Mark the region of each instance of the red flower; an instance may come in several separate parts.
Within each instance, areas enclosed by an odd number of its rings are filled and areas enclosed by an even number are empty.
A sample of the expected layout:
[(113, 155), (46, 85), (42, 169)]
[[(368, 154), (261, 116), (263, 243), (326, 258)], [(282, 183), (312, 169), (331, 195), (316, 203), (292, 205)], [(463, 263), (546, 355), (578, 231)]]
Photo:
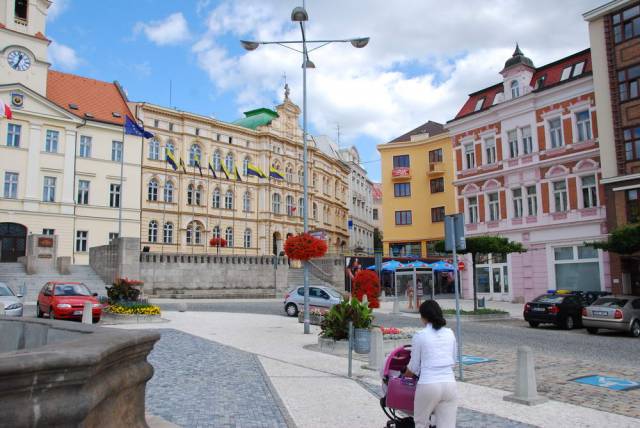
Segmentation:
[(294, 236), (290, 236), (286, 241), (284, 246), (285, 254), (290, 258), (296, 260), (303, 260), (305, 261), (314, 258), (322, 257), (326, 253), (328, 248), (326, 243), (324, 240), (316, 238), (307, 233)]
[(352, 293), (359, 301), (363, 300), (364, 295), (367, 295), (367, 299), (369, 303), (369, 308), (379, 308), (380, 306), (378, 298), (380, 291), (380, 283), (377, 274), (371, 270), (359, 270), (357, 273), (353, 281), (352, 288)]
[(227, 242), (224, 238), (212, 237), (209, 242), (211, 247), (226, 247), (227, 243)]

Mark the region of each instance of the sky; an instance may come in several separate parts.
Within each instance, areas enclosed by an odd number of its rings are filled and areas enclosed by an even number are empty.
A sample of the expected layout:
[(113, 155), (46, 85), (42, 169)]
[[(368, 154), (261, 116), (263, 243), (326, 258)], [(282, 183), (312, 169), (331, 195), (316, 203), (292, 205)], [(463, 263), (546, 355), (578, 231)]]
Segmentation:
[[(581, 14), (603, 4), (605, 0), (540, 0), (534, 2), (517, 0), (366, 0), (307, 0), (306, 5), (309, 17), (306, 28), (308, 39), (339, 39), (369, 36), (372, 41), (362, 50), (343, 43), (330, 44), (309, 54), (317, 68), (308, 71), (308, 111), (311, 133), (338, 139), (341, 147), (355, 145), (372, 181), (380, 180), (380, 162), (376, 147), (430, 120), (445, 123), (456, 115), (470, 93), (501, 81), (499, 73), (517, 43), (537, 67), (589, 47), (588, 28)], [(150, 102), (233, 122), (245, 111), (261, 107), (271, 108), (282, 102), (285, 77), (291, 89), (290, 99), (302, 107), (301, 54), (277, 45), (267, 45), (249, 53), (241, 48), (238, 40), (299, 40), (301, 31), (290, 20), (291, 9), (302, 4), (297, 0), (112, 0), (105, 2), (81, 0), (54, 0), (49, 12), (46, 35), (52, 40), (49, 53), (54, 69), (107, 81), (117, 80), (125, 89), (130, 100)]]

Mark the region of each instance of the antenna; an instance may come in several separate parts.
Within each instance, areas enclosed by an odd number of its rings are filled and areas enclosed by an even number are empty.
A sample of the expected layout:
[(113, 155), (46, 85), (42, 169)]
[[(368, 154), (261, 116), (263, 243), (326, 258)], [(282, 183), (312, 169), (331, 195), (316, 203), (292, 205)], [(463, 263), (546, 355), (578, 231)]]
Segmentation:
[(340, 125), (337, 121), (336, 125), (337, 137), (337, 145), (339, 149), (340, 147)]

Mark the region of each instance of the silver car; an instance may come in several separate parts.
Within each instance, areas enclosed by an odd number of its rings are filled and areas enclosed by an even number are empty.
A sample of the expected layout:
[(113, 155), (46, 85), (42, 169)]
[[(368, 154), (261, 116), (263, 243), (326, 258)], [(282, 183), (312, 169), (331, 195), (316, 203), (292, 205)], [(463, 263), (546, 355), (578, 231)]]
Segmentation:
[(22, 296), (21, 294), (15, 295), (11, 289), (4, 283), (0, 282), (0, 304), (4, 305), (5, 316), (17, 316), (19, 317), (23, 315), (23, 305), (20, 299)]
[[(322, 286), (309, 286), (309, 303), (310, 307), (317, 307), (330, 308), (342, 301), (342, 295), (333, 288)], [(288, 316), (297, 316), (299, 311), (304, 309), (304, 286), (300, 286), (288, 292), (285, 296), (284, 307), (285, 311)]]
[(591, 305), (583, 309), (582, 319), (583, 325), (589, 333), (595, 334), (601, 329), (614, 330), (628, 332), (633, 337), (640, 337), (640, 297), (636, 296), (606, 296), (598, 299)]

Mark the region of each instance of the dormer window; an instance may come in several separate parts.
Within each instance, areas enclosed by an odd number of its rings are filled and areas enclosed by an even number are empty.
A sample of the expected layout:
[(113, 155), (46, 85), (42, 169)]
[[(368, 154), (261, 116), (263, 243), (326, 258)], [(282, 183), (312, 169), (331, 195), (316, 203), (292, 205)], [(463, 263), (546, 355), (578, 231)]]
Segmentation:
[(540, 89), (544, 87), (544, 84), (546, 79), (546, 75), (543, 75), (539, 77), (536, 82), (536, 86), (535, 89)]
[(582, 62), (576, 63), (574, 66), (572, 77), (574, 77), (578, 76), (582, 74), (584, 69), (585, 63), (583, 60)]
[(476, 112), (482, 109), (483, 108), (484, 100), (485, 102), (485, 97), (483, 97), (478, 100), (477, 101), (475, 106), (474, 111), (477, 111)]
[(519, 97), (520, 93), (519, 88), (519, 83), (517, 80), (513, 80), (511, 83), (511, 96), (512, 98), (516, 98)]
[(566, 80), (570, 77), (574, 78), (579, 76), (583, 73), (585, 65), (585, 61), (581, 61), (570, 66), (564, 68), (561, 76), (560, 81)]
[(14, 15), (16, 20), (27, 21), (28, 1), (29, 0), (15, 0), (15, 2)]
[(562, 72), (560, 80), (561, 81), (567, 80), (570, 76), (571, 74), (572, 66), (568, 66), (570, 67), (565, 67)]

